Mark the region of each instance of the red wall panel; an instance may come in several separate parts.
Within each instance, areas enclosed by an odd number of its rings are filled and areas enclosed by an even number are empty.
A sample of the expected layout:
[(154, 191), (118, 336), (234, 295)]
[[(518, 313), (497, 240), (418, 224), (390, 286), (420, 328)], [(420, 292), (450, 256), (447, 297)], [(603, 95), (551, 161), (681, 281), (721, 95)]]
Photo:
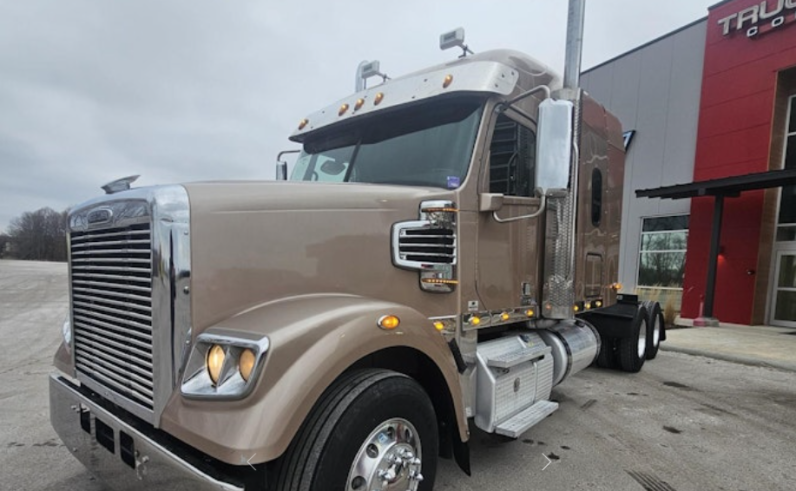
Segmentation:
[[(786, 23), (775, 29), (770, 28), (770, 20), (758, 22), (762, 34), (749, 39), (744, 29), (725, 36), (719, 21), (746, 8), (761, 4), (761, 0), (737, 0), (719, 5), (709, 13), (694, 177), (694, 181), (768, 171), (773, 110), (778, 72), (796, 64), (796, 11), (785, 10)], [(744, 324), (751, 324), (755, 282), (754, 271), (757, 267), (763, 206), (763, 192), (748, 192), (739, 197), (725, 200), (725, 211), (721, 239), (722, 253), (718, 268), (714, 314), (720, 321)], [(692, 201), (682, 312), (683, 317), (694, 318), (699, 315), (700, 302), (704, 300), (713, 209), (713, 199), (699, 198)], [(768, 0), (766, 5), (775, 8), (779, 0)]]

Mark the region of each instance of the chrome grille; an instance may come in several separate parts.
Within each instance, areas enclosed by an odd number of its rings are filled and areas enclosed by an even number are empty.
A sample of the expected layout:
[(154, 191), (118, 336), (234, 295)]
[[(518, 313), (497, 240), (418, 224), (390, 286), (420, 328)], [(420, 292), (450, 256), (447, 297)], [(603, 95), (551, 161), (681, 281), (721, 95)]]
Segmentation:
[(152, 294), (152, 230), (148, 222), (99, 230), (73, 231), (70, 235), (70, 251), (75, 360), (77, 370), (102, 385), (152, 411), (154, 404)]
[(398, 238), (398, 252), (401, 258), (407, 261), (422, 263), (447, 264), (454, 264), (456, 256), (455, 237), (455, 232), (451, 229), (439, 227), (440, 228), (407, 228), (400, 230)]

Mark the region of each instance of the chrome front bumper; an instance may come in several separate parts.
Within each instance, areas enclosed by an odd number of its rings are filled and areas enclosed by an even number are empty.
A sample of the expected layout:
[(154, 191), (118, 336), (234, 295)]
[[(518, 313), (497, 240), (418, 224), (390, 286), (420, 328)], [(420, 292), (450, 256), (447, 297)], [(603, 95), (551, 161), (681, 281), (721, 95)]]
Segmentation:
[(122, 491), (167, 489), (171, 491), (244, 491), (244, 486), (225, 482), (207, 474), (80, 393), (76, 387), (57, 375), (50, 375), (50, 402), (51, 422), (64, 444), (81, 463), (111, 488)]

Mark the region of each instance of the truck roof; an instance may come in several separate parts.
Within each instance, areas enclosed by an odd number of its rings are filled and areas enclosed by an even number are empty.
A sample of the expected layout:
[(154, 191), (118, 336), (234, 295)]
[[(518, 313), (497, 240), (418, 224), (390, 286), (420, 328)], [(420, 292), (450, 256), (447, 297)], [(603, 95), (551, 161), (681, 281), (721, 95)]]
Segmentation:
[(524, 53), (511, 50), (493, 50), (461, 58), (414, 72), (352, 94), (306, 117), (290, 137), (292, 141), (303, 142), (307, 136), (321, 129), (359, 117), (403, 105), (452, 93), (478, 93), (511, 96), (540, 85), (546, 85), (555, 90), (561, 87), (561, 78), (552, 69)]

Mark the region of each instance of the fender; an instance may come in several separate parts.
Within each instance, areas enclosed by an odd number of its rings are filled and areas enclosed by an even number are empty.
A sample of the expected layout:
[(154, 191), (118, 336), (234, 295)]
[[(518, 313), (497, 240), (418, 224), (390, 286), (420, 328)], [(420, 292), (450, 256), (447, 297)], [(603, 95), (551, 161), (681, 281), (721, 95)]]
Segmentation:
[[(409, 347), (421, 352), (434, 362), (446, 381), (456, 416), (461, 442), (469, 440), (467, 419), (455, 360), (442, 335), (437, 332), (428, 318), (411, 308), (390, 302), (352, 295), (336, 294), (314, 294), (287, 298), (263, 304), (243, 312), (213, 326), (232, 330), (258, 333), (269, 337), (270, 347), (255, 387), (250, 395), (239, 401), (194, 400), (183, 397), (177, 388), (162, 415), (161, 428), (167, 432), (213, 457), (233, 465), (268, 462), (282, 455), (324, 390), (347, 369), (366, 356), (390, 347)], [(402, 324), (392, 332), (377, 327), (378, 318), (388, 314), (399, 316)]]

